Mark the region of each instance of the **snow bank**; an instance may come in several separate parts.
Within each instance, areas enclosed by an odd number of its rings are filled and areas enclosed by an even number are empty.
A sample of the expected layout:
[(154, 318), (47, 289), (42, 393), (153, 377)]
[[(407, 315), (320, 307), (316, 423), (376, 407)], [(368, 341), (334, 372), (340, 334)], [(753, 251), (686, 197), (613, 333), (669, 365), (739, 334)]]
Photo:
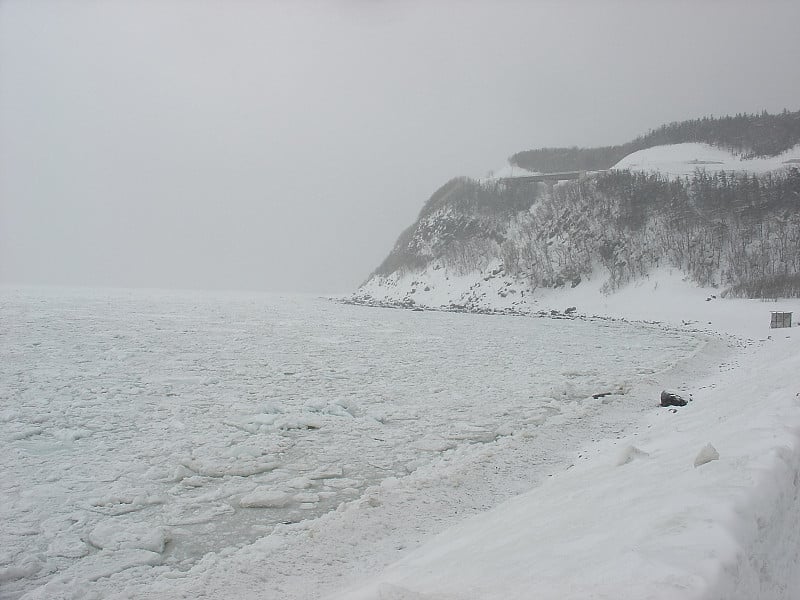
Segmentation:
[[(706, 388), (689, 408), (675, 413), (658, 409), (627, 439), (600, 442), (588, 451), (591, 457), (539, 487), (445, 532), (365, 584), (333, 597), (353, 599), (383, 599), (388, 588), (400, 598), (428, 597), (501, 599), (546, 598), (795, 598), (800, 588), (784, 589), (793, 576), (798, 559), (800, 514), (797, 482), (800, 452), (800, 406), (795, 395), (781, 389), (764, 389), (764, 382), (800, 367), (794, 344), (774, 342), (753, 350), (766, 381), (753, 381), (751, 370), (740, 370), (728, 378), (713, 377), (699, 383)], [(720, 450), (720, 459), (694, 467), (696, 455), (708, 439)], [(620, 453), (637, 460), (617, 460)]]

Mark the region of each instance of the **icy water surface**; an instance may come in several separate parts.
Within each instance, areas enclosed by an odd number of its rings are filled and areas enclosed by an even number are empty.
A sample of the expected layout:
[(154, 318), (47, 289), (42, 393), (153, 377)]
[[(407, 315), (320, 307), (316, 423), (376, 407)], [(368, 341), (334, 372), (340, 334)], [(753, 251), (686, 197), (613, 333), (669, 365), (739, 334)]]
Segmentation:
[(360, 496), (367, 487), (390, 476), (401, 477), (451, 451), (539, 427), (558, 427), (562, 414), (572, 414), (593, 402), (592, 393), (625, 390), (629, 384), (666, 367), (694, 351), (699, 341), (684, 335), (625, 324), (405, 311), (347, 306), (312, 297), (4, 288), (0, 292), (0, 598), (16, 598), (57, 576), (100, 578), (129, 567), (164, 563), (183, 571), (205, 553), (253, 541), (278, 524), (314, 518)]

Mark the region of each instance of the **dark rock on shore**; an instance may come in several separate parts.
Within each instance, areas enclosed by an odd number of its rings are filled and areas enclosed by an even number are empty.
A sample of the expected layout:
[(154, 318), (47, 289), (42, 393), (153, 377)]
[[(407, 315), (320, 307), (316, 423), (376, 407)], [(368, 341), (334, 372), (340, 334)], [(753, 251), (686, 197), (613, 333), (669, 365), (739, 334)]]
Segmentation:
[(664, 390), (666, 391), (662, 391), (660, 399), (661, 401), (660, 405), (663, 407), (672, 406), (685, 406), (688, 402), (682, 397), (676, 393)]

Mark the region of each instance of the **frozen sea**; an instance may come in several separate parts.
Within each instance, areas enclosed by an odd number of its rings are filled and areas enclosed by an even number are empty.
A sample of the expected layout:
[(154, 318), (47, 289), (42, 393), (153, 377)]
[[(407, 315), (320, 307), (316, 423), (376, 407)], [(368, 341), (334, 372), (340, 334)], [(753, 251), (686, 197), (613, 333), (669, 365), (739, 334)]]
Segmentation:
[[(615, 435), (632, 389), (697, 352), (705, 339), (688, 333), (616, 321), (558, 320), (353, 307), (310, 296), (4, 287), (0, 293), (0, 599), (16, 599), (57, 584), (105, 596), (103, 584), (126, 573), (136, 584), (189, 572), (203, 556), (248, 545), (282, 525), (317, 519), (345, 504), (363, 499), (373, 486), (424, 470), (438, 486), (452, 476), (454, 460), (465, 467), (460, 481), (476, 493), (454, 498), (446, 518), (440, 514), (432, 520), (443, 525), (468, 513), (482, 510), (533, 485), (533, 481), (588, 438)], [(299, 578), (316, 568), (310, 563), (295, 566)], [(591, 394), (613, 392), (598, 400)]]

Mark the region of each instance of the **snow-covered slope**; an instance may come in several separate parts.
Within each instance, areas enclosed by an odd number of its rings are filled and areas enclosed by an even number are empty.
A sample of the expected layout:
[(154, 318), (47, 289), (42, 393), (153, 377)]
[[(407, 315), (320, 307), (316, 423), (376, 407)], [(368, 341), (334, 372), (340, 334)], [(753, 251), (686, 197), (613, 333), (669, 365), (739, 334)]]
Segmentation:
[[(501, 183), (497, 178), (474, 182), (455, 179), (431, 198), (416, 223), (401, 236), (391, 254), (352, 297), (357, 303), (463, 310), (531, 312), (537, 310), (536, 301), (548, 288), (581, 285), (588, 280), (600, 281), (610, 291), (666, 263), (682, 271), (699, 284), (713, 284), (736, 295), (756, 295), (792, 292), (800, 267), (794, 240), (800, 235), (797, 206), (800, 195), (800, 145), (772, 158), (742, 159), (727, 150), (696, 142), (649, 148), (627, 156), (608, 172), (587, 174), (579, 180), (554, 185)], [(754, 182), (749, 175), (776, 174)]]
[(684, 143), (649, 148), (632, 153), (617, 163), (613, 168), (649, 171), (654, 171), (670, 176), (692, 176), (698, 168), (709, 173), (721, 171), (734, 171), (760, 174), (781, 169), (800, 165), (800, 144), (779, 155), (771, 157), (744, 159), (728, 150), (701, 143)]
[(503, 312), (528, 314), (536, 306), (525, 282), (513, 277), (506, 276), (500, 262), (496, 260), (483, 269), (465, 273), (453, 273), (437, 262), (418, 271), (395, 272), (386, 276), (373, 276), (353, 295), (352, 300), (357, 303), (414, 308), (420, 307), (441, 310), (464, 310), (474, 312)]

